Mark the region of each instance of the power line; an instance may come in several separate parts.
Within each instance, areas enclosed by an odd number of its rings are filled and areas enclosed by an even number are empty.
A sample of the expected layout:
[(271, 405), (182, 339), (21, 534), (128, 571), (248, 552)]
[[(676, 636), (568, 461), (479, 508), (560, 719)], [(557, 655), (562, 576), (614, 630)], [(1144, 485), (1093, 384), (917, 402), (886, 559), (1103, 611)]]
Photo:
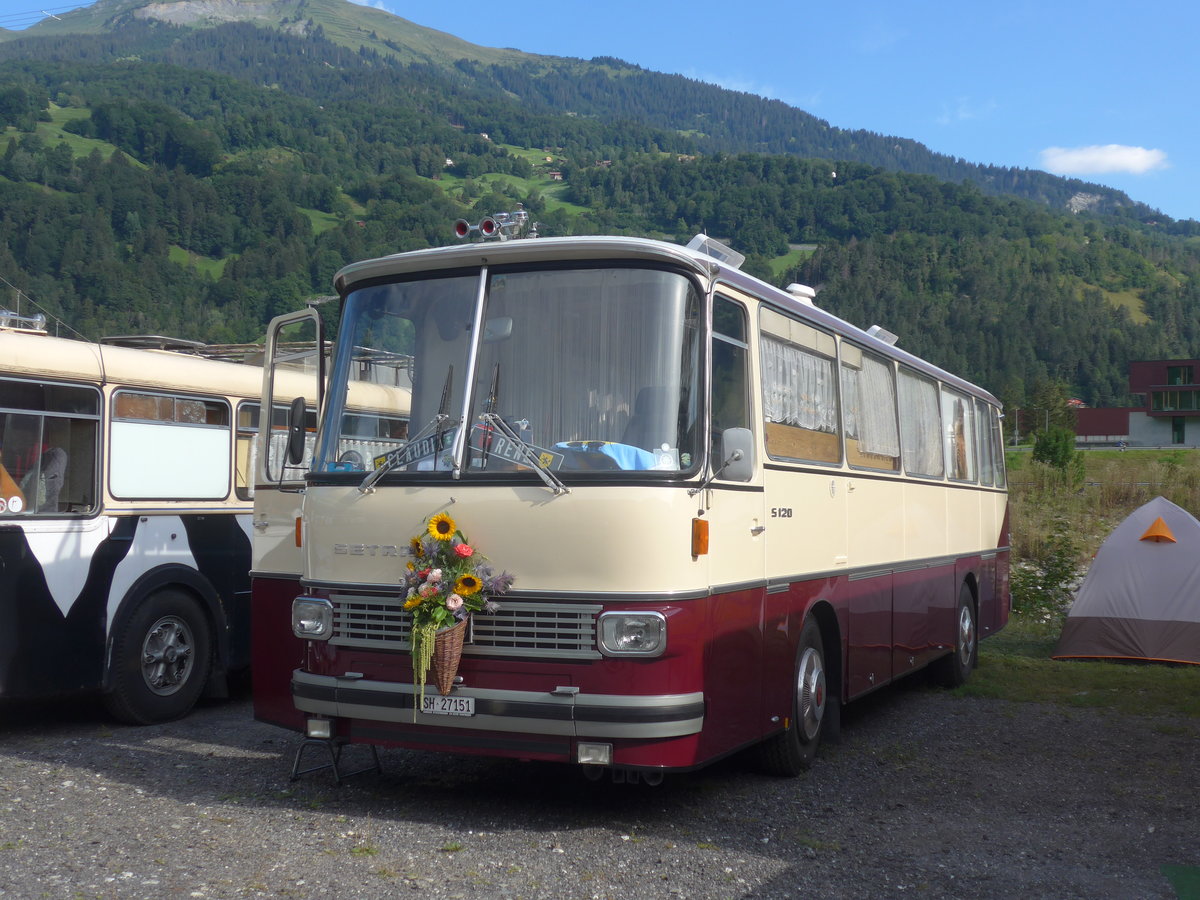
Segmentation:
[(80, 8), (80, 4), (66, 6), (48, 7), (42, 7), (4, 15), (0, 15), (0, 27), (12, 30), (19, 30), (38, 23), (47, 18), (58, 18), (58, 14), (68, 12)]
[(0, 274), (0, 283), (12, 289), (16, 295), (18, 309), (14, 311), (20, 315), (20, 303), (23, 299), (36, 308), (51, 322), (55, 323), (55, 334), (57, 335), (60, 329), (64, 329), (76, 335), (81, 339), (87, 341), (89, 339), (56, 315), (47, 310), (25, 291), (15, 286), (4, 276)]

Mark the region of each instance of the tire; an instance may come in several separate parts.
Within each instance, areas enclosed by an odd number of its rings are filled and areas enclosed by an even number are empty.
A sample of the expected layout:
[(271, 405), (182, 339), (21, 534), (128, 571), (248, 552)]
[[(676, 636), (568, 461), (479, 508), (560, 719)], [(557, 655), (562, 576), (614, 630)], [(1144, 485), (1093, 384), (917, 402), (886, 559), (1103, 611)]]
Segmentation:
[(955, 620), (955, 645), (952, 653), (936, 661), (933, 665), (932, 674), (937, 682), (946, 688), (954, 688), (965, 684), (977, 663), (978, 655), (978, 632), (973, 591), (965, 581), (960, 587)]
[(110, 676), (104, 702), (111, 715), (121, 721), (132, 724), (153, 724), (179, 718), (190, 712), (204, 689), (212, 667), (212, 640), (207, 619), (197, 603), (187, 593), (172, 589), (164, 589), (144, 598), (121, 623), (113, 641)]
[(769, 774), (785, 777), (795, 777), (808, 770), (814, 761), (823, 735), (837, 724), (839, 699), (827, 693), (824, 649), (820, 629), (814, 620), (808, 619), (800, 636), (793, 685), (792, 716), (785, 731), (768, 739), (758, 748), (761, 767)]

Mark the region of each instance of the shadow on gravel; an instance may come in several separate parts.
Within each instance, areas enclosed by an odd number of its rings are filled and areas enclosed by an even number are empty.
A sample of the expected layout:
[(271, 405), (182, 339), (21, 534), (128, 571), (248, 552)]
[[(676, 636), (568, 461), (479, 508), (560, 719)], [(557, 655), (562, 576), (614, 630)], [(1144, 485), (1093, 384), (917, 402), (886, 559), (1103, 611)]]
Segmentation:
[[(97, 699), (0, 706), (0, 758), (35, 766), (76, 767), (144, 791), (199, 805), (253, 805), (417, 821), (456, 829), (468, 822), (474, 830), (499, 831), (515, 827), (555, 831), (635, 815), (644, 826), (660, 820), (674, 822), (693, 804), (756, 802), (803, 793), (825, 764), (860, 739), (862, 724), (927, 688), (921, 682), (886, 688), (844, 710), (841, 744), (825, 746), (813, 772), (792, 780), (758, 774), (753, 751), (738, 753), (695, 772), (669, 775), (660, 786), (587, 781), (576, 766), (384, 749), (379, 752), (383, 772), (358, 775), (336, 785), (329, 771), (312, 772), (293, 782), (289, 773), (301, 736), (254, 720), (247, 689), (228, 701), (206, 701), (184, 720), (137, 728), (112, 722)], [(370, 761), (366, 747), (349, 746), (342, 755), (347, 769)], [(722, 835), (722, 845), (744, 843), (736, 834)]]
[[(845, 709), (841, 743), (824, 747), (811, 773), (790, 780), (756, 774), (751, 753), (737, 754), (694, 773), (669, 776), (660, 787), (587, 782), (576, 767), (381, 749), (382, 774), (357, 775), (339, 788), (328, 771), (289, 780), (299, 735), (254, 721), (248, 695), (202, 706), (179, 722), (139, 728), (113, 724), (95, 702), (0, 707), (0, 788), (37, 806), (44, 797), (57, 809), (84, 784), (117, 801), (115, 809), (152, 808), (173, 821), (238, 823), (247, 835), (278, 827), (324, 848), (355, 833), (380, 833), (381, 854), (420, 835), (434, 847), (461, 842), (484, 847), (499, 839), (508, 848), (588, 859), (603, 849), (605, 863), (716, 877), (758, 865), (755, 887), (719, 896), (792, 897), (800, 886), (810, 896), (981, 898), (1020, 896), (1175, 898), (1160, 866), (1195, 866), (1194, 772), (1200, 764), (1200, 725), (1189, 721), (1122, 719), (1108, 712), (970, 698), (931, 688), (918, 677), (885, 688)], [(343, 757), (351, 767), (365, 748), (351, 746)]]

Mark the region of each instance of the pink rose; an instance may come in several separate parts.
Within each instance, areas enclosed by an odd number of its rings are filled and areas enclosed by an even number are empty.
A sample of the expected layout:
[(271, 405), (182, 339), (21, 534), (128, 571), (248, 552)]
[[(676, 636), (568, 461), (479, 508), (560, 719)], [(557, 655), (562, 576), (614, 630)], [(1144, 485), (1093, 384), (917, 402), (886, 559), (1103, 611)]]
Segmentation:
[(419, 595), (424, 598), (428, 598), (433, 596), (438, 593), (438, 588), (435, 584), (426, 583), (419, 588), (418, 591)]
[(468, 558), (472, 556), (474, 552), (473, 548), (467, 544), (462, 543), (455, 546), (454, 550), (457, 555), (462, 558)]
[(451, 594), (446, 601), (446, 608), (452, 612), (458, 611), (463, 606), (463, 598), (457, 594)]

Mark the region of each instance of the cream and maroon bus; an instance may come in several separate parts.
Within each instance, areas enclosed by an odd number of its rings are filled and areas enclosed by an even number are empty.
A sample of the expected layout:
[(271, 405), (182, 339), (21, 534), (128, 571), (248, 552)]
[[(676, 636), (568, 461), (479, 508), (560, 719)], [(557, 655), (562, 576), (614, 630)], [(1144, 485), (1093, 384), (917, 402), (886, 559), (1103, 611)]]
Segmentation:
[[(99, 691), (112, 715), (131, 723), (159, 722), (185, 715), (204, 692), (220, 696), (228, 673), (249, 667), (252, 477), (263, 374), (260, 347), (217, 347), (153, 336), (113, 338), (96, 343), (49, 336), (42, 316), (26, 317), (0, 312), (0, 699), (30, 700)], [(287, 408), (274, 411), (276, 446), (286, 442)], [(290, 371), (279, 378), (309, 387), (315, 380)], [(315, 396), (306, 401), (315, 426)]]
[[(410, 252), (351, 264), (335, 277), (342, 308), (312, 462), (271, 530), (294, 537), (285, 565), (254, 572), (256, 716), (340, 747), (353, 743), (581, 764), (585, 773), (651, 780), (757, 745), (768, 771), (796, 775), (838, 726), (840, 705), (926, 667), (951, 686), (969, 677), (981, 638), (1002, 629), (1008, 618), (1008, 514), (998, 401), (987, 392), (900, 349), (887, 331), (857, 329), (814, 304), (814, 291), (796, 284), (783, 291), (740, 271), (737, 253), (700, 235), (686, 247), (641, 238), (581, 237), (477, 243)], [(442, 511), (514, 582), (493, 611), (473, 614), (450, 703), (414, 688), (404, 587), (410, 537)], [(405, 397), (411, 404), (412, 440), (369, 460), (352, 451), (364, 427), (347, 400), (387, 370), (362, 364), (363, 349), (403, 361)]]

